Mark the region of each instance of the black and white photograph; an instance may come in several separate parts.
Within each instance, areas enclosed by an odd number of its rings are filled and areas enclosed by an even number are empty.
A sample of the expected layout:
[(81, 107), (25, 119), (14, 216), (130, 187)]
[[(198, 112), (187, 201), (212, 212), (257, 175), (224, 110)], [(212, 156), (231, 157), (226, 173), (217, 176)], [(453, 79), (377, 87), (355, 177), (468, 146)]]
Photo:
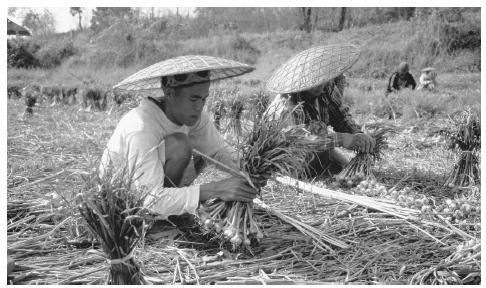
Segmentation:
[(191, 6), (161, 1), (166, 7), (135, 7), (144, 3), (131, 2), (131, 7), (62, 7), (23, 6), (10, 1), (7, 11), (7, 54), (5, 112), (6, 134), (6, 217), (7, 285), (481, 285), (481, 145), (481, 7), (463, 3), (464, 7), (413, 7), (398, 7), (400, 2), (388, 7), (316, 7), (297, 7), (306, 1), (279, 8), (276, 2), (267, 7), (224, 7), (233, 3), (205, 7), (203, 2)]

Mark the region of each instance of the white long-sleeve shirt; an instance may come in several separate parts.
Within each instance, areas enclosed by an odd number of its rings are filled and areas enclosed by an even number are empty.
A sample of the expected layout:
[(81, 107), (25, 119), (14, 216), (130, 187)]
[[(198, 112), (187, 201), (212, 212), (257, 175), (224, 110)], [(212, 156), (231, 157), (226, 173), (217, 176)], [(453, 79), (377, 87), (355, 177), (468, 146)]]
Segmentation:
[(111, 160), (113, 167), (121, 167), (127, 163), (130, 168), (135, 167), (135, 185), (138, 189), (143, 186), (150, 190), (150, 195), (145, 202), (150, 203), (150, 209), (164, 219), (171, 215), (178, 215), (186, 213), (194, 214), (199, 204), (199, 184), (180, 188), (170, 188), (164, 187), (165, 144), (165, 137), (174, 133), (183, 133), (187, 135), (193, 148), (231, 167), (237, 167), (235, 151), (225, 143), (212, 123), (208, 114), (203, 111), (199, 121), (193, 126), (179, 126), (170, 121), (162, 110), (153, 102), (148, 99), (143, 99), (138, 107), (127, 113), (120, 121), (108, 143), (101, 160), (100, 171), (103, 175)]

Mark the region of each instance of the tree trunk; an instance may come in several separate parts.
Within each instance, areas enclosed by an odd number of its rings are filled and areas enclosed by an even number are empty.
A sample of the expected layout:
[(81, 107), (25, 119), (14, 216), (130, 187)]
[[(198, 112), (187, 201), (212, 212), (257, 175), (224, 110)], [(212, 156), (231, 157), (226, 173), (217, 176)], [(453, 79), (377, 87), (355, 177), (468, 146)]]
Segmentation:
[(311, 31), (312, 26), (311, 23), (311, 8), (309, 7), (302, 7), (302, 11), (304, 19), (304, 21), (302, 29), (308, 33), (312, 32)]
[(79, 29), (81, 32), (82, 28), (82, 20), (81, 13), (78, 13), (79, 21)]
[(342, 7), (341, 9), (340, 18), (338, 29), (338, 31), (342, 31), (344, 28), (344, 24), (345, 24), (347, 8), (346, 7)]
[(315, 11), (314, 18), (313, 30), (314, 28), (315, 30), (318, 26), (318, 19), (319, 9), (317, 8), (313, 11)]

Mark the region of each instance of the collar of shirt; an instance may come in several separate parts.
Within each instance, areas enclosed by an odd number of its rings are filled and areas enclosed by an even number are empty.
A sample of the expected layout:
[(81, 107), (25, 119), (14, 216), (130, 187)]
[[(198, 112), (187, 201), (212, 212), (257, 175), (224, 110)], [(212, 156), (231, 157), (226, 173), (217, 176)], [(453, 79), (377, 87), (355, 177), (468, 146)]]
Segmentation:
[[(182, 125), (180, 126), (174, 123), (169, 119), (167, 117), (164, 111), (153, 101), (147, 98), (144, 98), (140, 103), (140, 107), (143, 113), (146, 113), (146, 115), (151, 115), (151, 117), (155, 117), (155, 121), (166, 128), (166, 129), (170, 131), (175, 130), (179, 130), (184, 127), (188, 127), (189, 126)], [(193, 126), (197, 126), (200, 120), (199, 121)]]

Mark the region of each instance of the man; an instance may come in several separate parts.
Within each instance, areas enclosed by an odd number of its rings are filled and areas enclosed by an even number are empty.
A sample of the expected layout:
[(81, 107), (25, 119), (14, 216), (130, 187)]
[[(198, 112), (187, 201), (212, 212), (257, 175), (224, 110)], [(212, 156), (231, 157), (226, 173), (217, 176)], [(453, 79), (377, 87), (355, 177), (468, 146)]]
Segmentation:
[(412, 90), (416, 88), (416, 83), (413, 77), (409, 72), (409, 64), (406, 62), (401, 62), (398, 67), (396, 72), (395, 72), (390, 76), (386, 92), (386, 95), (390, 94), (389, 93), (398, 91), (402, 89), (403, 88), (409, 88), (409, 86)]
[[(359, 55), (359, 50), (351, 45), (332, 45), (312, 48), (299, 53), (276, 70), (267, 83), (267, 87), (270, 91), (279, 93), (268, 107), (266, 113), (273, 113), (281, 117), (290, 111), (293, 111), (293, 124), (305, 124), (311, 132), (327, 138), (328, 140), (321, 149), (326, 151), (308, 155), (310, 159), (307, 171), (307, 177), (312, 178), (324, 175), (331, 175), (339, 173), (350, 160), (336, 147), (342, 147), (369, 153), (374, 149), (375, 141), (372, 137), (361, 132), (359, 127), (353, 120), (349, 112), (349, 108), (342, 103), (342, 97), (346, 81), (343, 73), (355, 63)], [(329, 132), (327, 126), (333, 126), (334, 132)]]
[[(139, 106), (129, 112), (121, 119), (105, 149), (100, 167), (102, 172), (109, 168), (118, 167), (127, 161), (130, 169), (135, 169), (134, 176), (136, 187), (147, 187), (151, 193), (151, 210), (163, 219), (167, 219), (170, 215), (180, 215), (186, 213), (194, 214), (200, 202), (213, 198), (217, 198), (227, 201), (238, 201), (251, 202), (258, 193), (242, 177), (233, 177), (209, 183), (184, 187), (183, 179), (192, 157), (193, 148), (235, 169), (240, 170), (233, 150), (225, 144), (207, 114), (203, 109), (209, 93), (210, 81), (250, 72), (253, 68), (245, 64), (232, 61), (230, 64), (239, 64), (241, 69), (230, 70), (225, 66), (230, 60), (206, 56), (182, 56), (155, 64), (127, 78), (114, 87), (129, 90), (162, 88), (164, 96), (159, 99), (149, 97), (142, 100)], [(199, 65), (204, 70), (190, 71)], [(174, 74), (174, 71), (183, 73)]]

